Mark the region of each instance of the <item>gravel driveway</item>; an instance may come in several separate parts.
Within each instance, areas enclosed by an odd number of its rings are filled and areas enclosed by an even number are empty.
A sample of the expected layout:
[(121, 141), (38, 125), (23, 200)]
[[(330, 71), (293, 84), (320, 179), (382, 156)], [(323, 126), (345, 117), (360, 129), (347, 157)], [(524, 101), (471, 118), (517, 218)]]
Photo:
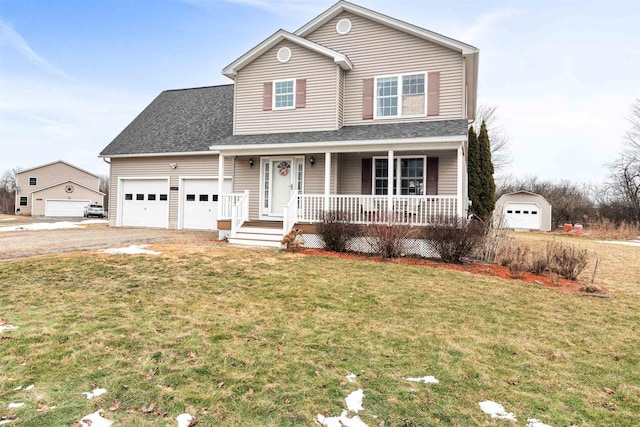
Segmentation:
[(0, 232), (0, 260), (19, 258), (37, 255), (59, 253), (83, 250), (128, 246), (134, 244), (148, 244), (160, 242), (168, 243), (168, 242), (210, 245), (216, 244), (217, 233), (209, 231), (192, 231), (157, 229), (123, 228), (109, 227), (105, 225), (91, 225), (83, 228), (62, 229), (35, 231), (28, 230)]

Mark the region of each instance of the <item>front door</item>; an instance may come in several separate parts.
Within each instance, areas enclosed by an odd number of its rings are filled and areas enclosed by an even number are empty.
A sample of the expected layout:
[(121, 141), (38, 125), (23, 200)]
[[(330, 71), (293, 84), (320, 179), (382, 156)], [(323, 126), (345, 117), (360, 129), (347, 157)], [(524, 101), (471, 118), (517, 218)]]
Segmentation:
[(261, 216), (278, 219), (282, 218), (284, 209), (290, 201), (292, 196), (299, 193), (301, 188), (303, 188), (302, 183), (304, 161), (297, 158), (289, 157), (291, 158), (263, 158), (261, 162), (261, 170), (262, 174), (261, 186), (262, 190), (261, 199)]

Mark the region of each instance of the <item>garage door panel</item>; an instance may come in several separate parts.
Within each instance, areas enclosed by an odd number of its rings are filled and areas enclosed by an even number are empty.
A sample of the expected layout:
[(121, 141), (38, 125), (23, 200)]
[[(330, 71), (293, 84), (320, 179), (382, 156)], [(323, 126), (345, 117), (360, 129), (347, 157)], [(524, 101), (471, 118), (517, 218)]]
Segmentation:
[(541, 214), (540, 209), (536, 204), (518, 203), (509, 203), (505, 205), (504, 214), (505, 225), (507, 228), (526, 229), (532, 229), (539, 230), (541, 227)]
[(45, 200), (45, 217), (84, 217), (84, 207), (92, 202), (89, 200), (81, 200), (68, 199), (64, 200)]
[(161, 228), (168, 228), (168, 185), (166, 180), (123, 180), (122, 191), (122, 225), (127, 226)]
[[(182, 206), (182, 228), (187, 229), (214, 230), (216, 226), (219, 195), (218, 192), (218, 179), (183, 179)], [(224, 192), (231, 192), (231, 180), (225, 180), (224, 185)]]

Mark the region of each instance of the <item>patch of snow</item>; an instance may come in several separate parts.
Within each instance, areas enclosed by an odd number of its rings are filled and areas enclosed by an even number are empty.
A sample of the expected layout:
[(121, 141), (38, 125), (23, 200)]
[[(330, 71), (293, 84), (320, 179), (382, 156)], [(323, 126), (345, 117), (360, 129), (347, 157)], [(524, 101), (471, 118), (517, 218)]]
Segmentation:
[(539, 420), (535, 419), (528, 419), (527, 422), (526, 427), (553, 427), (551, 426), (546, 424)]
[(13, 389), (14, 391), (18, 391), (22, 389), (22, 385), (19, 386)]
[(9, 409), (18, 408), (25, 406), (25, 403), (20, 402), (18, 403), (9, 403), (8, 406)]
[(143, 249), (150, 245), (130, 245), (129, 247), (121, 248), (111, 248), (98, 251), (98, 253), (117, 254), (143, 254), (158, 255), (162, 253), (160, 252)]
[(363, 410), (362, 403), (364, 398), (364, 394), (362, 389), (358, 389), (347, 396), (345, 399), (347, 405), (347, 409), (356, 413), (361, 410)]
[(409, 377), (411, 378), (406, 378), (407, 381), (416, 382), (422, 382), (426, 384), (437, 384), (440, 382), (433, 376), (426, 376), (419, 378)]
[(491, 415), (492, 418), (505, 419), (514, 420), (512, 421), (517, 421), (515, 415), (512, 413), (507, 413), (503, 406), (495, 402), (491, 401), (484, 401), (479, 403), (481, 410), (487, 414)]
[(340, 422), (346, 427), (368, 427), (357, 415), (351, 418), (347, 418), (347, 412), (345, 411), (341, 414), (340, 418)]
[(107, 392), (107, 390), (103, 388), (98, 388), (96, 389), (95, 389), (91, 392), (82, 392), (82, 394), (86, 395), (87, 399), (91, 399), (95, 397), (99, 396)]
[(77, 222), (61, 221), (62, 222), (50, 223), (37, 223), (21, 225), (20, 226), (2, 227), (0, 228), (0, 232), (9, 231), (15, 231), (38, 230), (52, 230), (57, 229), (80, 228), (84, 227), (79, 226)]
[(28, 386), (24, 389), (26, 390), (30, 390), (34, 388), (34, 385), (32, 384)]
[(0, 421), (0, 425), (2, 425), (12, 423), (18, 421), (18, 419), (9, 420), (8, 418), (8, 420), (4, 420)]
[(92, 219), (90, 220), (84, 220), (80, 222), (80, 225), (101, 224), (106, 224), (110, 221), (102, 219)]
[(176, 419), (178, 422), (178, 426), (176, 427), (189, 427), (189, 424), (196, 418), (190, 414), (186, 413), (184, 413), (177, 416)]
[(19, 327), (11, 325), (10, 325), (4, 325), (0, 326), (0, 333), (7, 331), (15, 330)]
[(320, 414), (318, 414), (317, 419), (320, 424), (321, 425), (327, 427), (342, 427), (340, 421), (340, 417), (326, 417)]
[(17, 219), (15, 218), (2, 218), (4, 219), (0, 219), (0, 221), (13, 221)]
[(99, 410), (82, 418), (79, 422), (82, 427), (110, 427), (114, 421), (109, 420), (101, 416), (102, 410), (103, 409), (99, 409)]
[(640, 247), (640, 240), (634, 240), (632, 241), (596, 241), (599, 243), (614, 244), (618, 245), (631, 246), (636, 246)]
[(357, 377), (356, 374), (352, 373), (351, 373), (345, 377), (350, 382), (355, 382)]

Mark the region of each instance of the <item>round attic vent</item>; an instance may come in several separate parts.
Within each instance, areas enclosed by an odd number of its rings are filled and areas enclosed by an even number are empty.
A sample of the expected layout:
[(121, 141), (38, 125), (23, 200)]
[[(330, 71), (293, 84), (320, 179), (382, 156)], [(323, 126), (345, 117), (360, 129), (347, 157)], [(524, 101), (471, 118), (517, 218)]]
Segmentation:
[(291, 49), (287, 47), (283, 47), (278, 50), (277, 55), (277, 60), (281, 63), (285, 63), (289, 61), (291, 59), (292, 55)]
[(346, 35), (347, 34), (351, 31), (352, 25), (351, 21), (348, 19), (344, 18), (344, 19), (339, 20), (336, 26), (336, 30), (338, 34), (342, 35)]

